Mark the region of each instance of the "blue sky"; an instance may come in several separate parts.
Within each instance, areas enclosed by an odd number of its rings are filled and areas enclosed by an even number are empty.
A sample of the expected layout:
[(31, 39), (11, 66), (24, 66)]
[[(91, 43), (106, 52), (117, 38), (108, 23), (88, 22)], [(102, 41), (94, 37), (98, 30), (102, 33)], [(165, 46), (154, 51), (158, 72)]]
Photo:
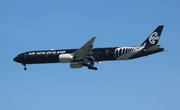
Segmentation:
[[(1, 40), (0, 85), (0, 110), (53, 110), (106, 110), (171, 110), (180, 110), (180, 73), (179, 64), (180, 60), (179, 56), (180, 52), (178, 48), (180, 39), (180, 9), (178, 0), (165, 1), (163, 0), (150, 1), (138, 0), (134, 1), (130, 0), (114, 0), (108, 1), (98, 0), (90, 0), (86, 1), (80, 0), (53, 0), (49, 1), (45, 0), (34, 0), (28, 1), (14, 0), (8, 0), (0, 2), (0, 36)], [(104, 62), (100, 64), (96, 64), (98, 71), (91, 71), (86, 68), (78, 69), (70, 69), (69, 64), (53, 64), (31, 65), (27, 65), (28, 70), (24, 72), (23, 66), (17, 63), (13, 62), (13, 58), (18, 54), (26, 51), (35, 50), (52, 49), (79, 48), (93, 36), (97, 36), (94, 47), (129, 46), (140, 45), (147, 37), (159, 24), (165, 26), (159, 42), (167, 51), (146, 57), (127, 61), (118, 61)]]

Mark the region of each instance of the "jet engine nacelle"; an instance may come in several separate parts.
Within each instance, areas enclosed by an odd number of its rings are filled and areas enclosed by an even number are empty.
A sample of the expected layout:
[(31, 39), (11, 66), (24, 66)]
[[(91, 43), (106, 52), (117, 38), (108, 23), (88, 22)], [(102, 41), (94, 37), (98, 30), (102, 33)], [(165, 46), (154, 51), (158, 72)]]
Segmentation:
[(72, 61), (73, 61), (73, 55), (71, 54), (60, 54), (59, 57), (59, 62), (62, 63), (68, 63)]
[(70, 63), (70, 67), (73, 68), (82, 68), (82, 64), (74, 63)]

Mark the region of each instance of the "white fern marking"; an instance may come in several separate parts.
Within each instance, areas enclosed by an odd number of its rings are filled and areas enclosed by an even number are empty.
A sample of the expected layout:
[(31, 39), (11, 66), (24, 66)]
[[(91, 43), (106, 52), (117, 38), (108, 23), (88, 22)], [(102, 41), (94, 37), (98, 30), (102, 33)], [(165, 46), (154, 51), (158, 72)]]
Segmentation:
[(134, 47), (120, 47), (115, 49), (114, 55), (117, 61), (118, 60), (128, 60), (129, 59), (139, 52), (145, 47), (146, 43), (145, 42), (142, 46)]

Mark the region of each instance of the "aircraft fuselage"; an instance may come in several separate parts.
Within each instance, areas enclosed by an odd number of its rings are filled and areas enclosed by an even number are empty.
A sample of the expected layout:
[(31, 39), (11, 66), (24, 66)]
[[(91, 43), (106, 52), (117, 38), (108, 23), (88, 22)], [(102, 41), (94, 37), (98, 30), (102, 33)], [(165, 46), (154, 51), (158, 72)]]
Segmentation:
[(164, 51), (164, 48), (160, 48), (160, 45), (157, 44), (160, 38), (160, 36), (164, 26), (162, 25), (161, 25), (156, 28), (144, 42), (139, 46), (128, 46), (118, 47), (98, 48), (93, 48), (93, 43), (96, 38), (96, 37), (91, 38), (88, 42), (84, 44), (81, 48), (77, 49), (70, 49), (50, 50), (30, 51), (22, 53), (15, 57), (14, 60), (15, 61), (24, 65), (24, 69), (26, 70), (26, 64), (34, 64), (53, 63), (69, 63), (71, 68), (82, 68), (82, 66), (85, 66), (89, 68), (87, 69), (97, 70), (97, 67), (94, 67), (94, 62), (108, 61), (119, 60), (128, 60), (141, 57), (146, 56), (163, 51)]
[[(33, 64), (50, 63), (61, 63), (59, 56), (62, 54), (70, 54), (76, 51), (78, 49), (64, 49), (60, 50), (49, 50), (31, 51), (25, 52), (20, 54), (14, 58), (14, 61), (24, 64)], [(92, 51), (92, 55), (96, 63), (97, 62), (105, 61), (118, 60), (127, 60), (136, 58), (150, 55), (151, 54), (157, 53), (165, 50), (163, 49), (165, 48), (159, 48), (156, 50), (150, 51), (146, 51), (142, 50), (140, 51), (132, 57), (125, 56), (121, 58), (117, 58), (121, 56), (129, 50), (124, 48), (126, 47), (120, 47), (123, 48), (125, 49), (115, 50), (119, 48), (119, 47), (110, 47), (108, 48), (94, 48)], [(83, 62), (83, 60), (73, 60), (70, 62)], [(88, 58), (89, 61), (93, 60), (90, 58)], [(67, 63), (71, 63), (69, 62), (64, 62)], [(132, 48), (134, 48), (133, 46)]]

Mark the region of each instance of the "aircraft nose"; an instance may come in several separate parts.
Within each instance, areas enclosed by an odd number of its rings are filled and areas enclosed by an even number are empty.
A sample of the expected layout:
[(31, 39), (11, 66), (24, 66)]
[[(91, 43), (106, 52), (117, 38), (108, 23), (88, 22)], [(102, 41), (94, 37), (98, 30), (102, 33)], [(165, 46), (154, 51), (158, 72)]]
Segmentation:
[(13, 60), (16, 62), (19, 62), (19, 58), (17, 57), (16, 56)]

